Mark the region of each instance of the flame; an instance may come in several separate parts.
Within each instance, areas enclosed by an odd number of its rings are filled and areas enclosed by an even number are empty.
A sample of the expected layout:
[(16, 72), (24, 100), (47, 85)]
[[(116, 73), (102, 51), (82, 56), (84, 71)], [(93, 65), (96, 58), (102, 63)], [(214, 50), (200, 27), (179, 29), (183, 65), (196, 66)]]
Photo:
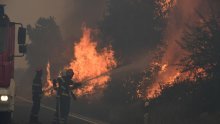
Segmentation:
[(167, 70), (168, 64), (163, 64), (165, 65), (162, 65), (160, 72), (161, 73), (165, 72)]
[(157, 66), (161, 67), (160, 68), (156, 78), (158, 78), (148, 87), (147, 91), (147, 95), (145, 96), (149, 99), (155, 98), (155, 97), (159, 96), (162, 90), (162, 87), (165, 86), (171, 86), (175, 83), (175, 79), (177, 79), (180, 75), (181, 73), (177, 70), (173, 68), (175, 67), (170, 66), (167, 64), (161, 64), (157, 63)]
[(48, 61), (46, 69), (47, 72), (46, 75), (47, 73), (46, 80), (47, 81), (43, 89), (45, 97), (46, 96), (51, 96), (53, 94), (50, 89), (51, 89), (52, 86), (53, 88), (53, 84), (51, 80), (50, 66), (50, 62)]
[[(74, 78), (76, 81), (80, 82), (85, 80), (88, 79), (96, 77), (112, 70), (117, 65), (116, 61), (114, 57), (114, 51), (113, 51), (111, 46), (106, 47), (102, 49), (98, 52), (97, 49), (97, 42), (92, 40), (91, 36), (92, 30), (88, 28), (84, 27), (83, 30), (83, 35), (79, 42), (74, 45), (74, 51), (75, 59), (71, 61), (69, 68), (73, 69), (75, 73)], [(98, 90), (103, 89), (106, 87), (107, 83), (110, 79), (110, 75), (106, 75), (100, 77), (84, 83), (84, 87), (77, 90), (75, 91), (76, 95), (80, 96), (94, 93)]]
[(160, 83), (154, 83), (149, 87), (147, 89), (147, 94), (146, 95), (147, 99), (151, 99), (155, 98), (160, 95), (160, 94), (162, 90)]
[[(153, 75), (155, 79), (157, 80), (153, 79), (148, 82), (152, 83), (147, 87), (148, 88), (144, 87), (145, 88), (142, 95), (142, 98), (152, 99), (158, 97), (161, 93), (165, 85), (166, 86), (170, 87), (172, 86), (176, 83), (180, 83), (185, 80), (189, 80), (189, 82), (194, 82), (198, 79), (205, 78), (207, 78), (207, 73), (205, 69), (207, 67), (201, 68), (198, 67), (193, 70), (192, 70), (185, 72), (181, 72), (181, 67), (170, 65), (168, 64), (175, 63), (181, 63), (181, 59), (188, 56), (188, 55), (187, 51), (185, 51), (178, 45), (176, 41), (181, 42), (184, 35), (183, 31), (184, 32), (186, 24), (190, 24), (196, 20), (198, 19), (195, 15), (195, 9), (198, 9), (199, 5), (197, 2), (193, 3), (193, 1), (188, 0), (177, 1), (179, 0), (156, 0), (156, 4), (160, 6), (159, 7), (156, 11), (156, 16), (162, 17), (168, 19), (167, 21), (172, 23), (167, 23), (166, 30), (165, 28), (164, 42), (167, 42), (167, 47), (161, 59), (158, 63), (160, 70), (154, 75)], [(181, 16), (181, 21), (175, 18), (177, 16)], [(186, 7), (190, 5), (190, 7)], [(176, 9), (171, 9), (174, 8)]]
[[(196, 81), (195, 75), (199, 75), (203, 78), (204, 78), (208, 75), (207, 74), (204, 68), (199, 68), (193, 73), (188, 71), (188, 72), (181, 73), (179, 69), (178, 71), (176, 68), (176, 66), (170, 66), (167, 64), (162, 64), (161, 66), (160, 64), (160, 69), (156, 78), (158, 79), (150, 85), (147, 89), (146, 98), (148, 99), (152, 99), (158, 97), (161, 93), (163, 89), (164, 86), (169, 87), (173, 86), (173, 85), (182, 81), (186, 79), (189, 79), (191, 81)], [(158, 62), (157, 65), (159, 65)], [(179, 81), (176, 81), (177, 80)]]
[(156, 0), (155, 3), (159, 6), (161, 7), (156, 11), (156, 15), (159, 16), (164, 16), (166, 18), (168, 16), (167, 12), (175, 6), (176, 6), (177, 2), (177, 0)]

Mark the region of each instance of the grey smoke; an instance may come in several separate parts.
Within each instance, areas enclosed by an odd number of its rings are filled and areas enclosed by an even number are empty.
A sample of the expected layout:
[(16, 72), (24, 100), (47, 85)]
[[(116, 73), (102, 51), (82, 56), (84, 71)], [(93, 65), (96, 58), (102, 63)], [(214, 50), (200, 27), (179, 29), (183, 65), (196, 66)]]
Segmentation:
[[(50, 16), (54, 17), (57, 23), (60, 27), (62, 32), (63, 37), (71, 44), (75, 41), (79, 41), (77, 40), (81, 35), (81, 27), (83, 23), (85, 23), (90, 27), (96, 27), (97, 22), (101, 20), (104, 12), (105, 10), (105, 0), (91, 0), (93, 1), (87, 0), (52, 0), (54, 1), (48, 0), (36, 0), (32, 1), (28, 0), (0, 0), (0, 2), (7, 5), (6, 7), (6, 11), (12, 21), (24, 23), (22, 24), (27, 25), (29, 24), (34, 25), (39, 18), (42, 17), (47, 18)], [(27, 64), (24, 59), (16, 59), (16, 67), (19, 68), (28, 68)]]

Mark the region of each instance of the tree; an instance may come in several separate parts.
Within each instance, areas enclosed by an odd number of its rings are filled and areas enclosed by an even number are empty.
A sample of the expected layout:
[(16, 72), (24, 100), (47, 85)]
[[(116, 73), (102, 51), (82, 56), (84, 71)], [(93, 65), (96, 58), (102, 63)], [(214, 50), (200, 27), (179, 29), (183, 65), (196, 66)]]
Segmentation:
[(64, 45), (61, 34), (60, 30), (53, 17), (48, 17), (50, 18), (39, 18), (34, 28), (30, 25), (27, 26), (28, 35), (31, 42), (28, 46), (28, 52), (26, 58), (28, 62), (30, 71), (31, 70), (35, 70), (35, 69), (40, 67), (44, 69), (46, 69), (48, 62), (50, 62), (52, 75), (55, 76), (57, 75), (64, 64), (64, 59), (62, 54), (64, 53)]
[[(109, 0), (108, 11), (104, 19), (100, 24), (100, 29), (101, 33), (102, 41), (111, 42), (113, 48), (116, 52), (118, 58), (120, 57), (122, 64), (126, 64), (131, 61), (135, 61), (135, 56), (142, 52), (147, 52), (153, 49), (160, 43), (160, 39), (162, 34), (161, 26), (159, 31), (157, 28), (163, 24), (158, 23), (162, 21), (162, 17), (160, 18), (161, 20), (155, 21), (155, 13), (156, 7), (161, 7), (155, 4), (155, 0)], [(117, 112), (121, 111), (115, 106), (119, 106), (123, 114), (119, 116), (121, 117), (117, 122), (111, 122), (114, 123), (141, 123), (143, 120), (143, 104), (140, 104), (144, 101), (137, 97), (137, 90), (141, 84), (140, 84), (146, 74), (143, 69), (139, 72), (135, 72), (127, 76), (126, 79), (121, 80), (117, 79), (112, 79), (105, 92), (105, 97), (103, 98), (106, 102), (115, 105), (111, 108), (116, 110)], [(133, 114), (133, 111), (130, 113), (126, 110), (135, 109), (136, 115)], [(122, 115), (124, 117), (122, 120)], [(133, 106), (135, 103), (135, 107)]]
[[(194, 80), (187, 79), (185, 80), (176, 80), (176, 84), (171, 87), (164, 87), (162, 92), (160, 96), (150, 102), (150, 123), (154, 124), (158, 124), (162, 122), (166, 124), (174, 123), (183, 124), (187, 123), (202, 124), (212, 123), (213, 124), (217, 124), (220, 122), (218, 118), (219, 118), (220, 107), (219, 106), (220, 102), (219, 98), (220, 94), (220, 85), (219, 81), (220, 65), (220, 49), (219, 51), (220, 43), (220, 20), (219, 12), (215, 11), (215, 8), (211, 8), (210, 13), (203, 15), (199, 12), (197, 13), (199, 18), (197, 22), (192, 25), (188, 25), (188, 29), (184, 32), (183, 39), (181, 43), (179, 43), (184, 50), (188, 52), (188, 56), (185, 57), (182, 62), (180, 68), (183, 68), (182, 73), (186, 72), (195, 74)], [(197, 70), (201, 69), (205, 69), (206, 78), (202, 78), (203, 75)], [(157, 116), (160, 115), (160, 117)]]
[(124, 58), (128, 58), (132, 56), (130, 55), (138, 54), (140, 51), (152, 48), (157, 45), (158, 42), (160, 42), (160, 33), (155, 30), (155, 22), (154, 18), (155, 14), (155, 5), (154, 0), (119, 0), (121, 1), (115, 0), (110, 0), (109, 3), (108, 9), (109, 11), (107, 15), (104, 19), (100, 24), (100, 29), (102, 34), (103, 40), (104, 41), (112, 41), (113, 47), (116, 51), (116, 53), (120, 53), (120, 55)]
[[(220, 24), (219, 20), (220, 16), (218, 13), (213, 12), (208, 16), (204, 16), (199, 13), (198, 14), (198, 15), (202, 21), (201, 21), (193, 26), (188, 26), (188, 30), (187, 31), (186, 30), (183, 38), (183, 43), (180, 43), (181, 47), (190, 54), (183, 59), (183, 65), (182, 63), (183, 69), (184, 67), (183, 72), (197, 72), (197, 70), (202, 68), (206, 71), (207, 77), (211, 78), (215, 75), (219, 75), (220, 71), (220, 48), (219, 50), (220, 45), (219, 40), (220, 42)], [(199, 77), (199, 75), (196, 76)]]

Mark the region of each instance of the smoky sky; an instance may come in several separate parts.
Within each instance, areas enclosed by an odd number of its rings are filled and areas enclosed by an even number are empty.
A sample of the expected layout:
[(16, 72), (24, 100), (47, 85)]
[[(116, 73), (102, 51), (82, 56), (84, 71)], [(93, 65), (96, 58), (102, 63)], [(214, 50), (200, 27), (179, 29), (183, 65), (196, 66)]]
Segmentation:
[(103, 19), (104, 14), (106, 10), (106, 0), (70, 0), (72, 1), (67, 1), (65, 4), (65, 16), (62, 22), (62, 26), (64, 29), (64, 37), (71, 38), (79, 38), (81, 35), (81, 28), (83, 24), (91, 28), (95, 28), (97, 27), (97, 23)]
[(178, 63), (179, 60), (183, 57), (185, 53), (184, 52), (176, 42), (182, 42), (182, 39), (184, 35), (184, 31), (187, 30), (187, 26), (190, 25), (195, 25), (196, 21), (197, 21), (201, 18), (198, 16), (198, 12), (199, 13), (205, 17), (209, 15), (210, 7), (211, 6), (213, 6), (213, 9), (218, 9), (218, 3), (220, 3), (216, 0), (177, 0), (177, 3), (175, 7), (171, 11), (169, 16), (167, 25), (165, 29), (164, 38), (163, 40), (168, 43), (168, 46), (165, 54), (162, 61), (165, 63), (174, 64)]
[[(81, 34), (81, 27), (83, 23), (86, 23), (88, 26), (95, 27), (95, 26), (99, 20), (101, 20), (103, 14), (105, 10), (105, 0), (0, 0), (1, 5), (2, 4), (6, 4), (5, 11), (11, 20), (11, 21), (23, 23), (25, 26), (30, 24), (33, 25), (35, 24), (37, 20), (41, 17), (45, 17), (46, 18), (51, 16), (54, 17), (58, 25), (60, 26), (64, 39), (66, 39), (70, 42), (74, 42), (74, 40), (79, 39), (79, 38)], [(17, 68), (22, 68), (27, 67), (27, 64), (23, 58), (19, 58), (17, 59), (16, 60), (16, 64), (15, 64)], [(30, 42), (29, 39), (27, 42), (31, 43)]]
[[(61, 22), (62, 18), (62, 17), (64, 2), (59, 0), (53, 0), (53, 4), (51, 4), (51, 0), (1, 0), (1, 3), (6, 4), (5, 11), (5, 13), (9, 16), (10, 20), (14, 22), (18, 22), (22, 23), (25, 27), (29, 24), (33, 25), (34, 24), (35, 24), (37, 20), (41, 17), (47, 17), (52, 16), (56, 17), (56, 21), (59, 23)], [(16, 58), (15, 61), (15, 67), (18, 68), (24, 68), (28, 67), (28, 65), (24, 58), (24, 57), (22, 58)], [(31, 40), (27, 39), (27, 43), (30, 43), (30, 41)]]
[(9, 16), (10, 16), (11, 20), (24, 23), (25, 25), (30, 24), (34, 24), (40, 16), (41, 17), (45, 17), (52, 16), (56, 17), (56, 18), (59, 23), (62, 19), (64, 9), (65, 1), (65, 0), (26, 0), (2, 0), (6, 5), (6, 11)]
[(187, 0), (177, 0), (177, 4), (175, 6), (171, 11), (169, 16), (167, 25), (165, 29), (164, 37), (163, 41), (167, 42), (168, 46), (165, 54), (163, 58), (163, 62), (166, 63), (168, 62), (170, 64), (176, 64), (176, 62), (180, 60), (183, 56), (183, 51), (176, 42), (181, 42), (184, 30), (186, 29), (187, 24), (189, 24), (196, 20), (196, 12), (195, 12), (199, 5), (200, 0), (193, 0), (195, 1)]

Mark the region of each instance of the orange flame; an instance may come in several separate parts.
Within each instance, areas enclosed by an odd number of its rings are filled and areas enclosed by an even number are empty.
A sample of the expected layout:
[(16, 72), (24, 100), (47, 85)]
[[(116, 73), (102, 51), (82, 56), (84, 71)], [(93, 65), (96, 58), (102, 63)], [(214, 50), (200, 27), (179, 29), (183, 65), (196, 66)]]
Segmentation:
[[(88, 28), (84, 27), (83, 30), (83, 35), (79, 42), (75, 44), (74, 48), (74, 52), (75, 58), (70, 64), (69, 68), (73, 69), (75, 73), (74, 77), (76, 81), (80, 82), (91, 78), (96, 77), (111, 70), (112, 69), (117, 65), (116, 61), (114, 57), (114, 52), (111, 47), (112, 46), (109, 46), (100, 50), (100, 52), (97, 51), (97, 42), (92, 40), (91, 36), (92, 30)], [(84, 87), (75, 91), (75, 93), (79, 96), (96, 93), (94, 92), (101, 89), (103, 89), (106, 87), (107, 83), (110, 79), (110, 75), (105, 75), (85, 83)]]
[(46, 81), (47, 81), (43, 89), (44, 93), (45, 96), (49, 96), (52, 95), (51, 90), (49, 90), (53, 85), (51, 80), (50, 67), (50, 63), (48, 60), (46, 71), (47, 71), (46, 75), (47, 73)]
[[(169, 17), (167, 18), (169, 22), (173, 22), (172, 24), (168, 23), (165, 31), (166, 31), (164, 38), (164, 41), (166, 41), (168, 46), (164, 52), (165, 52), (158, 65), (160, 66), (160, 71), (155, 73), (156, 77), (155, 75), (156, 80), (152, 79), (153, 80), (151, 85), (150, 86), (149, 85), (147, 91), (146, 88), (142, 96), (142, 97), (150, 99), (155, 98), (160, 95), (165, 85), (169, 87), (172, 86), (176, 83), (180, 83), (182, 81), (186, 79), (190, 82), (194, 82), (198, 79), (204, 78), (204, 80), (208, 76), (205, 69), (201, 68), (196, 68), (192, 70), (185, 72), (180, 72), (181, 68), (181, 67), (176, 66), (172, 65), (168, 65), (167, 68), (164, 63), (170, 63), (168, 64), (175, 63), (181, 63), (181, 59), (188, 56), (189, 54), (191, 54), (186, 51), (185, 51), (178, 45), (176, 41), (181, 42), (184, 33), (183, 33), (185, 29), (186, 23), (195, 21), (193, 15), (194, 17), (194, 11), (198, 4), (193, 3), (189, 0), (188, 2), (184, 3), (185, 0), (181, 1), (175, 0), (156, 0), (156, 4), (160, 6), (156, 12), (156, 16)], [(170, 17), (176, 17), (178, 13), (178, 15), (182, 15), (181, 16), (182, 19), (180, 23), (178, 22), (180, 21), (175, 19), (177, 18), (169, 18)], [(187, 8), (183, 6), (192, 4), (191, 9), (187, 10), (182, 8)], [(175, 7), (176, 9), (171, 9)], [(176, 12), (177, 9), (179, 12)], [(177, 3), (180, 2), (182, 3)]]
[(167, 64), (159, 64), (159, 63), (156, 65), (160, 67), (160, 69), (156, 78), (157, 78), (155, 82), (154, 82), (148, 87), (147, 92), (147, 98), (150, 99), (154, 98), (160, 95), (160, 94), (162, 90), (162, 86), (171, 86), (175, 83), (175, 79), (180, 76), (180, 72), (177, 70), (173, 68), (175, 67), (170, 66)]
[(194, 76), (198, 74), (201, 75), (202, 78), (205, 78), (207, 75), (206, 71), (202, 68), (197, 69), (195, 73), (187, 72), (181, 73), (179, 69), (178, 71), (176, 68), (176, 66), (168, 66), (168, 64), (164, 64), (160, 66), (162, 67), (158, 73), (157, 80), (150, 85), (147, 90), (147, 94), (146, 95), (147, 99), (152, 99), (158, 97), (161, 93), (163, 89), (163, 86), (170, 87), (174, 85), (175, 83), (179, 83), (175, 81), (178, 79), (180, 81), (186, 79), (190, 79), (188, 80), (194, 81), (196, 80)]
[(177, 0), (156, 0), (156, 2), (155, 0), (156, 4), (160, 6), (160, 9), (156, 11), (156, 15), (159, 16), (164, 16), (166, 19), (167, 15), (168, 17), (167, 12), (175, 6), (176, 6), (177, 2)]

